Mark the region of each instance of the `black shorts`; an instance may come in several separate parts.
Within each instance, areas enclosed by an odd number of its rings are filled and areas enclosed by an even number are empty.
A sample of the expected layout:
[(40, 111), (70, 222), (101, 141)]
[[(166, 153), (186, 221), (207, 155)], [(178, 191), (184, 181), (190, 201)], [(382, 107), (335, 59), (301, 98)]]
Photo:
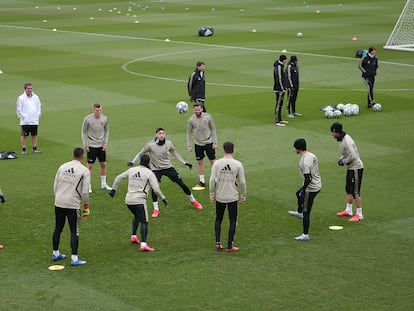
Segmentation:
[(355, 199), (357, 195), (360, 196), (361, 182), (362, 184), (363, 169), (358, 169), (356, 170), (347, 170), (346, 181), (346, 193), (348, 194), (352, 194)]
[(29, 136), (29, 134), (33, 136), (37, 136), (38, 132), (38, 125), (22, 125), (21, 128), (21, 136)]
[(153, 170), (153, 173), (156, 175), (158, 182), (162, 182), (161, 181), (162, 176), (167, 176), (170, 180), (174, 182), (177, 182), (182, 179), (181, 178), (179, 174), (174, 167), (169, 167), (171, 168), (158, 170)]
[(203, 146), (195, 144), (195, 150), (196, 160), (202, 160), (206, 154), (209, 160), (214, 160), (216, 159), (215, 150), (212, 146), (213, 145), (212, 143)]
[(106, 151), (103, 150), (102, 147), (97, 148), (91, 147), (89, 147), (89, 152), (87, 152), (87, 163), (95, 163), (96, 159), (97, 157), (100, 163), (105, 162), (106, 162)]

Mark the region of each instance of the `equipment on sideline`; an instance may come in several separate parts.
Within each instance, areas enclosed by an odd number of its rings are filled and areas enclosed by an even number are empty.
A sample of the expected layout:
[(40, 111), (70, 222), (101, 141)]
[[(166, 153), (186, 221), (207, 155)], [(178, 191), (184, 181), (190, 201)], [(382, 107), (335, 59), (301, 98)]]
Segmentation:
[(358, 115), (359, 113), (359, 106), (356, 104), (352, 104), (351, 107), (351, 114), (354, 115)]
[(0, 159), (15, 159), (17, 158), (17, 154), (15, 152), (11, 151), (8, 152), (2, 151), (0, 153)]
[(214, 33), (214, 29), (211, 27), (203, 27), (199, 29), (198, 34), (200, 36), (204, 36), (204, 37), (208, 36), (212, 36)]
[(331, 110), (326, 110), (325, 113), (325, 117), (329, 119), (329, 118), (333, 118), (334, 116), (334, 112)]
[(176, 104), (176, 109), (178, 113), (183, 114), (187, 112), (188, 110), (188, 104), (186, 102), (182, 101), (181, 101)]
[(335, 107), (342, 112), (344, 111), (345, 105), (342, 103), (340, 103)]
[(368, 50), (357, 50), (355, 54), (356, 59), (357, 58), (361, 58), (367, 54), (368, 54)]
[(63, 270), (65, 267), (62, 265), (52, 265), (48, 267), (49, 270), (54, 271)]
[(384, 49), (398, 50), (405, 51), (414, 51), (414, 35), (413, 37), (414, 29), (414, 0), (407, 0), (407, 1), (397, 22), (387, 42), (384, 47)]
[(341, 111), (337, 109), (338, 110), (333, 111), (333, 117), (338, 118), (340, 118), (342, 116), (342, 112)]

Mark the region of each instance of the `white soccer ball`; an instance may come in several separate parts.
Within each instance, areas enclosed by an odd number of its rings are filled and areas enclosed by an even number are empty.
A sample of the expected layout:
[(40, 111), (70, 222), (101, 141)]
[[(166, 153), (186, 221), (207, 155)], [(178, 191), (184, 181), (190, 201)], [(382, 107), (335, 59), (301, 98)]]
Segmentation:
[(350, 116), (352, 115), (352, 111), (351, 107), (348, 106), (347, 108), (346, 106), (343, 112), (344, 115), (346, 116)]
[(298, 32), (297, 35), (298, 38), (302, 38), (303, 34), (300, 32)]
[(334, 116), (334, 112), (331, 110), (326, 110), (325, 113), (325, 117), (329, 119), (329, 118), (333, 118)]
[(336, 118), (340, 118), (342, 116), (342, 112), (340, 110), (336, 110), (333, 112), (333, 116)]
[(349, 103), (345, 104), (344, 111), (345, 109), (350, 110), (352, 106), (352, 103)]
[(186, 102), (182, 101), (181, 101), (176, 104), (176, 109), (178, 113), (183, 114), (187, 112), (188, 110), (188, 104)]
[(359, 106), (356, 104), (352, 104), (351, 109), (352, 116), (353, 115), (358, 115), (359, 113)]
[(336, 108), (340, 111), (342, 111), (340, 112), (344, 111), (345, 105), (343, 103), (339, 103)]
[(376, 103), (375, 105), (374, 103), (373, 110), (377, 112), (382, 110), (382, 105), (380, 103)]

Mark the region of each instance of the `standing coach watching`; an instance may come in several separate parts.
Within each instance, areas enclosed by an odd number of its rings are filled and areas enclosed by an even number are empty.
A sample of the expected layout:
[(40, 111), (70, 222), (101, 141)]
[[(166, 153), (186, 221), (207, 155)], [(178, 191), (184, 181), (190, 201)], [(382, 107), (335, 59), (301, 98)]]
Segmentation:
[(287, 96), (287, 117), (292, 118), (297, 116), (301, 116), (301, 114), (296, 112), (296, 100), (298, 95), (299, 89), (299, 68), (297, 64), (298, 60), (296, 56), (292, 55), (286, 69), (287, 81), (288, 81)]
[(205, 63), (201, 61), (197, 61), (195, 70), (190, 76), (188, 80), (188, 85), (187, 85), (189, 97), (191, 102), (200, 103), (203, 108), (203, 112), (206, 112), (205, 103), (205, 73), (204, 75), (205, 67)]
[(363, 79), (368, 88), (368, 108), (371, 108), (375, 104), (374, 93), (374, 89), (375, 77), (377, 72), (378, 64), (378, 60), (376, 56), (376, 50), (372, 47), (370, 47), (367, 54), (363, 57), (359, 63), (358, 68), (361, 70)]
[(287, 83), (286, 78), (286, 74), (284, 68), (287, 61), (287, 56), (283, 54), (279, 56), (279, 60), (275, 61), (274, 66), (274, 85), (273, 89), (275, 93), (276, 98), (275, 111), (275, 126), (285, 126), (289, 121), (282, 121), (281, 109), (282, 109)]
[(16, 111), (17, 115), (20, 120), (21, 131), (21, 135), (22, 155), (27, 155), (26, 146), (27, 136), (31, 135), (32, 149), (32, 153), (41, 153), (41, 151), (37, 149), (37, 140), (39, 120), (41, 115), (41, 103), (39, 97), (33, 92), (33, 88), (32, 83), (26, 82), (24, 85), (24, 93), (18, 97), (16, 107)]

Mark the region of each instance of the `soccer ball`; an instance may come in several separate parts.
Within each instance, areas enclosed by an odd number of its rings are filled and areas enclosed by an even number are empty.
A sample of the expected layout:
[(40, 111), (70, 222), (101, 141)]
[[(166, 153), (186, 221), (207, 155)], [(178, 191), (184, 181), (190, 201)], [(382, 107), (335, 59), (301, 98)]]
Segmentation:
[(352, 111), (351, 107), (347, 107), (345, 106), (344, 112), (344, 116), (347, 116), (348, 117), (352, 115)]
[(376, 103), (375, 105), (374, 103), (373, 110), (377, 112), (382, 110), (382, 107), (380, 103)]
[(352, 104), (350, 103), (346, 103), (348, 104), (345, 104), (344, 110), (351, 110)]
[(333, 116), (336, 118), (340, 118), (342, 116), (342, 112), (340, 110), (336, 110), (333, 112)]
[(351, 109), (352, 116), (353, 115), (358, 115), (359, 113), (359, 106), (356, 104), (352, 104)]
[(334, 112), (331, 110), (326, 110), (325, 113), (325, 117), (329, 119), (329, 118), (333, 118), (334, 116)]
[(298, 38), (302, 38), (303, 34), (300, 32), (298, 32), (297, 35)]
[(188, 110), (188, 104), (186, 102), (182, 101), (181, 101), (176, 104), (176, 109), (179, 114), (183, 114), (187, 112)]
[(340, 112), (344, 111), (345, 105), (343, 103), (339, 103), (336, 108), (340, 111), (342, 111)]

